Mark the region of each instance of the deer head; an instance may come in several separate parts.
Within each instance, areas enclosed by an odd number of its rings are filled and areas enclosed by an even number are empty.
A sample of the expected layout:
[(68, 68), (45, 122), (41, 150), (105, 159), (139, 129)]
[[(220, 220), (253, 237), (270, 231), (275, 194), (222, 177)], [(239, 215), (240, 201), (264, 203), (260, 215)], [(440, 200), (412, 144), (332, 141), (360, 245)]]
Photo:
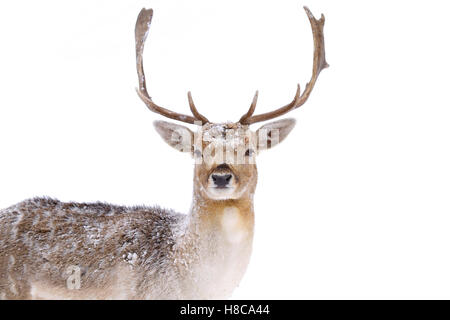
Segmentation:
[(237, 122), (219, 123), (211, 123), (206, 117), (199, 113), (193, 101), (191, 93), (188, 91), (188, 101), (192, 115), (179, 114), (154, 103), (147, 90), (145, 74), (143, 68), (143, 51), (153, 15), (153, 10), (142, 9), (137, 19), (135, 31), (137, 70), (139, 82), (137, 93), (150, 110), (165, 117), (182, 122), (198, 125), (198, 130), (194, 133), (188, 128), (178, 124), (160, 121), (154, 123), (156, 129), (165, 142), (179, 151), (191, 153), (195, 160), (195, 192), (199, 193), (204, 197), (214, 200), (238, 199), (253, 192), (256, 186), (257, 174), (255, 162), (255, 157), (261, 150), (270, 149), (285, 139), (295, 125), (295, 119), (285, 119), (272, 122), (264, 125), (255, 131), (250, 130), (250, 125), (279, 117), (303, 105), (307, 100), (322, 69), (328, 67), (325, 56), (323, 29), (325, 19), (323, 15), (317, 20), (306, 6), (304, 7), (312, 28), (314, 43), (314, 53), (312, 77), (302, 94), (299, 84), (294, 99), (288, 104), (270, 112), (254, 115), (258, 96), (258, 90), (255, 94), (249, 109)]

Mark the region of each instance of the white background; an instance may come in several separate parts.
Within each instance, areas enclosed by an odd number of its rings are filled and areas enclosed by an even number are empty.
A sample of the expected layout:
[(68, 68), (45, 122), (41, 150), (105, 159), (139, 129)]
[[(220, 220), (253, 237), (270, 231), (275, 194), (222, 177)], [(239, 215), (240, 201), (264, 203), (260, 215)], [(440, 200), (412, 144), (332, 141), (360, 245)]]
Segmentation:
[(256, 197), (256, 233), (251, 264), (233, 298), (293, 298), (297, 299), (334, 298), (450, 298), (450, 190), (449, 5), (441, 1), (392, 1), (232, 0), (222, 1), (201, 0), (79, 1), (2, 1), (0, 5), (0, 207), (6, 207), (29, 197), (47, 195), (66, 201), (106, 201), (119, 204), (156, 204), (186, 212), (191, 204), (193, 160), (165, 145), (153, 130), (152, 121), (161, 117), (148, 111), (135, 92), (134, 22), (141, 7), (153, 7), (155, 12), (144, 60), (151, 94), (156, 102), (179, 112), (188, 113), (186, 90), (192, 90), (198, 109), (214, 121), (237, 120), (247, 110), (255, 90), (260, 89), (259, 112), (268, 111), (291, 101), (298, 81), (304, 86), (310, 77), (312, 62), (312, 36), (307, 18), (301, 7), (306, 4), (318, 18), (322, 12), (326, 15), (325, 33), (327, 56), (330, 68), (323, 71), (307, 104), (288, 115), (298, 119), (296, 128), (282, 145), (258, 157), (259, 179)]

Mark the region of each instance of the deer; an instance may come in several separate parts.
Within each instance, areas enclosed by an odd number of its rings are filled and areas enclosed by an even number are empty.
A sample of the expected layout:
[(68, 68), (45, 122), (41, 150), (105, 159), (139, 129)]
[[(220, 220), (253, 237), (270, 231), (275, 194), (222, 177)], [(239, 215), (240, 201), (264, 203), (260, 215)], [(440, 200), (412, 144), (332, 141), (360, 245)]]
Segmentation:
[(153, 15), (153, 9), (141, 9), (135, 27), (136, 61), (138, 80), (137, 94), (151, 111), (166, 118), (196, 126), (196, 132), (181, 124), (159, 120), (154, 122), (155, 130), (167, 144), (179, 151), (190, 154), (194, 161), (193, 198), (189, 213), (183, 214), (156, 206), (122, 206), (99, 202), (93, 203), (62, 202), (53, 198), (43, 197), (29, 199), (0, 211), (0, 299), (228, 299), (242, 279), (249, 263), (253, 244), (255, 214), (253, 200), (257, 182), (256, 154), (272, 148), (284, 140), (294, 127), (295, 119), (289, 118), (266, 123), (255, 131), (249, 129), (252, 124), (277, 118), (303, 105), (309, 97), (321, 71), (328, 66), (326, 61), (323, 30), (325, 18), (316, 19), (308, 8), (304, 7), (312, 29), (314, 48), (312, 76), (302, 93), (299, 84), (293, 101), (267, 113), (254, 114), (258, 97), (257, 90), (247, 112), (236, 122), (212, 123), (198, 111), (189, 92), (188, 99), (191, 115), (181, 114), (157, 105), (148, 94), (143, 64), (143, 52)]

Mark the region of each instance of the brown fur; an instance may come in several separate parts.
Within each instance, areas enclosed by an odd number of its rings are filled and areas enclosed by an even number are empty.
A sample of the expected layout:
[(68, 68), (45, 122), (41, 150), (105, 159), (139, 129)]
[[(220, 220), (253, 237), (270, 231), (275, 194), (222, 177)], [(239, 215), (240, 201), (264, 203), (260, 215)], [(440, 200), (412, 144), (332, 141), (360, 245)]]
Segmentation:
[[(64, 203), (50, 198), (38, 198), (25, 201), (0, 212), (0, 298), (13, 299), (51, 299), (55, 298), (84, 299), (207, 299), (228, 298), (244, 274), (251, 255), (254, 227), (253, 197), (257, 181), (257, 167), (247, 156), (245, 164), (229, 162), (222, 163), (201, 161), (194, 167), (194, 194), (191, 210), (187, 216), (157, 207), (132, 207), (118, 206), (102, 203)], [(209, 143), (222, 142), (228, 130), (241, 129), (240, 125), (218, 125), (206, 124), (198, 131), (209, 136)], [(237, 155), (239, 148), (257, 148), (253, 133), (245, 127), (229, 142)], [(166, 142), (177, 149), (171, 138), (173, 129), (193, 135), (187, 128), (158, 121), (156, 128)], [(226, 189), (216, 188), (210, 176), (220, 174), (231, 174), (233, 178)], [(80, 288), (69, 288), (67, 281), (72, 275), (67, 271), (69, 267), (80, 268)], [(293, 122), (285, 120), (285, 126), (290, 131)]]

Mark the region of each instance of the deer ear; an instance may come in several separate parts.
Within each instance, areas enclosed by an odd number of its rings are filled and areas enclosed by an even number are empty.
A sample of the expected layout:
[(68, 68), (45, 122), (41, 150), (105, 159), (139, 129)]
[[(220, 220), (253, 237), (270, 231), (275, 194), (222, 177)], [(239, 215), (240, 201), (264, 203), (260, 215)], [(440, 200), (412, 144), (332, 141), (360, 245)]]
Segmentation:
[(296, 121), (292, 118), (288, 118), (268, 123), (264, 125), (257, 130), (258, 146), (258, 151), (262, 150), (269, 149), (282, 142), (287, 136), (291, 131), (295, 125)]
[(154, 121), (154, 126), (156, 130), (163, 140), (172, 147), (182, 152), (192, 152), (193, 140), (193, 132), (187, 127), (176, 124), (163, 121)]

